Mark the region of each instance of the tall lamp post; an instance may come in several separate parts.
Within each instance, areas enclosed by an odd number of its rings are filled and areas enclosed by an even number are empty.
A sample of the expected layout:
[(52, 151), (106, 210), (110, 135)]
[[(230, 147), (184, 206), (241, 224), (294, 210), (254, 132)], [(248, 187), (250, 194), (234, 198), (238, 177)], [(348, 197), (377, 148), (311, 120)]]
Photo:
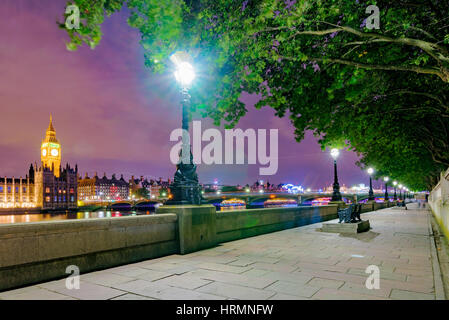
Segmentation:
[(173, 198), (165, 203), (171, 205), (201, 204), (202, 200), (201, 189), (196, 171), (196, 166), (193, 162), (193, 158), (191, 150), (189, 134), (189, 116), (190, 102), (189, 87), (195, 77), (194, 69), (191, 63), (193, 59), (185, 52), (177, 52), (170, 57), (170, 59), (176, 67), (176, 71), (174, 73), (175, 77), (179, 84), (181, 89), (182, 103), (182, 145), (179, 162), (176, 166), (177, 170), (174, 176), (174, 180), (170, 187)]
[(394, 198), (393, 198), (395, 202), (397, 200), (397, 196), (396, 189), (397, 181), (393, 181), (394, 191)]
[(400, 192), (399, 195), (399, 199), (401, 202), (402, 198), (402, 188), (403, 188), (402, 184), (399, 184), (398, 187)]
[(369, 191), (368, 200), (370, 201), (374, 200), (374, 195), (372, 185), (372, 174), (374, 173), (374, 169), (370, 167), (367, 170), (368, 173), (370, 178), (369, 183)]
[(389, 200), (388, 189), (388, 185), (389, 177), (384, 177), (385, 187), (385, 195), (384, 197), (386, 202), (387, 201)]
[(332, 157), (334, 160), (334, 175), (333, 192), (331, 201), (333, 202), (336, 201), (342, 201), (342, 197), (340, 192), (340, 188), (338, 180), (337, 167), (337, 159), (339, 155), (339, 150), (335, 148), (333, 149), (332, 149), (330, 153)]

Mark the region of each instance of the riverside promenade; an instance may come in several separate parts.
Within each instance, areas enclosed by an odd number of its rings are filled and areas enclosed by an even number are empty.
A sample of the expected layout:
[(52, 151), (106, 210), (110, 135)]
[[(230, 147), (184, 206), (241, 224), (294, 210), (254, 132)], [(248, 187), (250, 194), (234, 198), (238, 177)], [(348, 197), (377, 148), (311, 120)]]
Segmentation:
[[(362, 218), (370, 220), (372, 230), (356, 235), (347, 235), (320, 232), (321, 223), (319, 223), (225, 243), (213, 248), (185, 255), (173, 255), (81, 275), (80, 289), (67, 289), (63, 279), (0, 293), (0, 299), (137, 299), (175, 299), (198, 300), (221, 299), (252, 299), (263, 300), (286, 299), (426, 299), (444, 299), (444, 289), (431, 226), (431, 213), (425, 209), (418, 209), (417, 204), (408, 204), (408, 210), (401, 208), (390, 208), (362, 214)], [(380, 289), (366, 289), (365, 283), (369, 275), (365, 271), (370, 264), (380, 268)]]

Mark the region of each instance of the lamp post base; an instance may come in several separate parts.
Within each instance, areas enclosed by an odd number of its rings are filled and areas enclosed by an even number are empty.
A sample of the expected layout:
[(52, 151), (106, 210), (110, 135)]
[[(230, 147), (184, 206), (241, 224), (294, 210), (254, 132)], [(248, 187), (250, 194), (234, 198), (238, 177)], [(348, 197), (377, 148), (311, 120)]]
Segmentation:
[(195, 183), (174, 183), (170, 186), (170, 190), (173, 196), (173, 199), (167, 201), (165, 205), (187, 205), (191, 204), (200, 205), (204, 202), (201, 193), (202, 189), (200, 185)]

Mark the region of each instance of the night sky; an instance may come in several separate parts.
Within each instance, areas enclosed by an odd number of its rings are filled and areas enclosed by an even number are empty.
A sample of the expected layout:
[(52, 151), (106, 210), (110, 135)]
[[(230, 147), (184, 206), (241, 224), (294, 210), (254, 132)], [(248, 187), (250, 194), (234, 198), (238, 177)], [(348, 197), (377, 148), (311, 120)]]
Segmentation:
[[(44, 137), (51, 112), (58, 138), (62, 145), (63, 163), (77, 164), (81, 173), (124, 174), (126, 178), (143, 175), (149, 178), (173, 177), (174, 168), (169, 159), (169, 152), (174, 143), (169, 141), (169, 133), (180, 126), (181, 112), (176, 84), (173, 75), (153, 75), (144, 67), (143, 54), (139, 44), (139, 32), (127, 26), (125, 13), (115, 14), (103, 24), (104, 38), (95, 50), (84, 47), (75, 52), (66, 51), (65, 44), (68, 38), (65, 32), (57, 27), (56, 21), (61, 19), (67, 0), (0, 0), (0, 176), (24, 176), (31, 162), (40, 161), (40, 143)], [(308, 134), (305, 140), (298, 144), (294, 138), (293, 128), (288, 118), (278, 119), (269, 106), (257, 111), (253, 106), (258, 97), (246, 95), (241, 97), (250, 112), (238, 123), (238, 128), (279, 129), (279, 169), (276, 176), (258, 176), (259, 165), (230, 165), (198, 166), (199, 182), (210, 183), (216, 178), (222, 184), (247, 184), (262, 179), (275, 183), (292, 183), (314, 188), (332, 183), (332, 160), (328, 153), (323, 153), (312, 134)], [(340, 184), (350, 185), (369, 182), (367, 175), (354, 165), (357, 157), (353, 152), (343, 151), (339, 159)], [(203, 119), (203, 128), (211, 127), (210, 119)]]

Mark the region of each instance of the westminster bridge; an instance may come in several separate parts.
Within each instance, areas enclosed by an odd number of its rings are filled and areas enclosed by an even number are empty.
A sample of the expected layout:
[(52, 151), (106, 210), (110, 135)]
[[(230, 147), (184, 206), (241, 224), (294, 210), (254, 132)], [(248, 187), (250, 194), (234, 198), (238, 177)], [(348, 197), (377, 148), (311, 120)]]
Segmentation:
[[(236, 199), (244, 201), (247, 207), (258, 206), (263, 205), (264, 202), (271, 199), (276, 199), (295, 200), (298, 205), (310, 205), (313, 200), (318, 200), (324, 198), (331, 198), (333, 193), (323, 192), (310, 192), (297, 194), (285, 192), (273, 191), (274, 192), (264, 191), (263, 193), (259, 192), (234, 192), (206, 193), (202, 195), (205, 203), (217, 205), (226, 200)], [(102, 203), (91, 203), (89, 206), (91, 210), (109, 209), (116, 210), (147, 210), (162, 203), (163, 204), (168, 199), (161, 199), (157, 200), (132, 200), (118, 201), (106, 204)], [(343, 201), (348, 202), (361, 202), (368, 199), (369, 195), (368, 193), (341, 193)], [(374, 198), (384, 198), (384, 193), (374, 193)]]
[[(259, 204), (271, 199), (291, 199), (296, 201), (298, 205), (305, 204), (310, 204), (313, 200), (317, 200), (321, 198), (332, 198), (332, 193), (321, 192), (319, 193), (299, 193), (297, 194), (285, 192), (272, 192), (266, 191), (264, 192), (222, 192), (218, 194), (216, 193), (207, 193), (203, 195), (203, 197), (207, 203), (214, 204), (218, 204), (225, 200), (234, 199), (244, 200), (248, 206)], [(341, 193), (344, 202), (359, 202), (369, 198), (369, 193)], [(384, 198), (384, 193), (374, 193), (374, 198)]]

